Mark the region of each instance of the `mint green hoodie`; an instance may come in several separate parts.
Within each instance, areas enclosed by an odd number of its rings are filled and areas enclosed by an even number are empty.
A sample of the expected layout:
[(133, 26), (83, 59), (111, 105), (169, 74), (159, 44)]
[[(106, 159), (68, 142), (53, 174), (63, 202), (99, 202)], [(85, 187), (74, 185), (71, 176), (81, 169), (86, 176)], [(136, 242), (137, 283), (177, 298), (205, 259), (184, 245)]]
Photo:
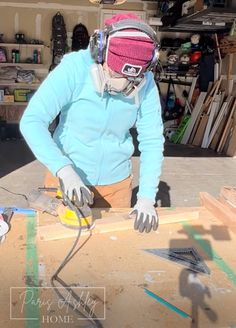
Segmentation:
[[(73, 166), (84, 182), (89, 185), (107, 185), (118, 182), (128, 177), (132, 173), (131, 160), (134, 148), (129, 129), (136, 125), (138, 136), (140, 155), (140, 164), (139, 197), (144, 197), (154, 200), (157, 190), (163, 157), (163, 126), (161, 116), (161, 109), (158, 91), (151, 72), (146, 73), (146, 82), (140, 93), (140, 105), (135, 104), (134, 99), (125, 98), (122, 94), (113, 96), (105, 92), (103, 97), (95, 91), (90, 71), (93, 62), (89, 49), (65, 55), (61, 62), (46, 78), (30, 101), (20, 122), (20, 130), (36, 157), (40, 161), (55, 175), (59, 169), (69, 164)], [(52, 138), (48, 128), (51, 123), (60, 112), (60, 121)]]

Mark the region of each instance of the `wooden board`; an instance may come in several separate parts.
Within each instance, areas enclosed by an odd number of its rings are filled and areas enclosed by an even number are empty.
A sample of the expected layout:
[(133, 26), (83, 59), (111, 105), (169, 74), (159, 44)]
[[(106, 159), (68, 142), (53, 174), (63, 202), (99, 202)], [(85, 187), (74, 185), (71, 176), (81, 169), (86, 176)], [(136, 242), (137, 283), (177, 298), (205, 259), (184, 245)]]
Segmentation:
[(208, 148), (211, 143), (216, 132), (219, 127), (222, 120), (226, 120), (228, 109), (232, 100), (232, 97), (230, 96), (228, 96), (226, 100), (223, 104), (214, 123), (212, 127), (211, 131), (209, 135), (208, 140), (206, 144), (206, 148), (207, 146)]
[(227, 207), (236, 215), (236, 206), (233, 206), (231, 202), (229, 202), (226, 198), (221, 195), (219, 197), (219, 201)]
[(181, 141), (181, 144), (187, 144), (193, 128), (197, 119), (198, 116), (201, 111), (203, 104), (204, 101), (206, 97), (207, 93), (205, 92), (201, 92), (197, 100), (192, 113), (191, 116), (190, 122), (187, 127), (185, 131), (184, 135)]
[(217, 148), (217, 152), (221, 152), (224, 146), (224, 144), (227, 138), (227, 136), (230, 130), (230, 128), (233, 122), (232, 123), (234, 113), (236, 108), (236, 99), (234, 99), (234, 102), (230, 111), (229, 117), (228, 118), (223, 132), (218, 146)]
[(236, 187), (226, 186), (221, 188), (220, 195), (224, 197), (226, 199), (231, 202), (234, 207), (236, 207)]
[(198, 126), (196, 133), (192, 142), (192, 144), (196, 146), (200, 146), (201, 145), (204, 134), (204, 132), (206, 128), (209, 116), (207, 114), (203, 113)]
[[(93, 235), (89, 240), (84, 236), (81, 241), (85, 244), (61, 272), (60, 277), (66, 285), (70, 285), (74, 291), (77, 287), (86, 286), (93, 300), (97, 301), (95, 310), (96, 314), (101, 315), (101, 309), (105, 306), (105, 320), (101, 321), (103, 328), (134, 328), (139, 327), (156, 328), (172, 328), (178, 326), (182, 328), (210, 328), (233, 327), (236, 321), (236, 317), (234, 304), (236, 297), (236, 289), (234, 277), (229, 274), (236, 265), (236, 254), (232, 251), (236, 245), (236, 236), (229, 231), (230, 226), (225, 226), (219, 221), (207, 210), (201, 208), (199, 220), (190, 222), (159, 225), (159, 231), (146, 234), (141, 234), (132, 230), (116, 231)], [(78, 321), (78, 317), (73, 311), (62, 306), (55, 292), (51, 288), (50, 279), (72, 246), (74, 240), (68, 239), (48, 241), (35, 240), (32, 234), (27, 231), (28, 220), (34, 220), (34, 218), (17, 217), (12, 220), (12, 229), (3, 245), (0, 260), (1, 273), (0, 314), (2, 328), (35, 328), (66, 327), (70, 328), (81, 327), (90, 327), (85, 321)], [(32, 290), (30, 286), (34, 286), (38, 299), (41, 303), (38, 315), (39, 322), (27, 320), (9, 320), (9, 289), (13, 286), (27, 287), (28, 292)], [(146, 252), (145, 249), (160, 248), (194, 247), (202, 257), (211, 272), (211, 276), (198, 274), (188, 270), (181, 266)], [(26, 264), (25, 260), (35, 246), (37, 251), (39, 287), (33, 283), (31, 275), (25, 276), (27, 267), (32, 268), (30, 263)], [(182, 311), (193, 318), (184, 318), (170, 308), (145, 294), (144, 287), (149, 290)], [(63, 319), (65, 314), (69, 315), (70, 322), (51, 325), (45, 323), (48, 319), (56, 320)], [(21, 304), (19, 299), (12, 298), (11, 305), (15, 313)], [(39, 227), (52, 218), (39, 215)], [(105, 288), (105, 301), (99, 293), (98, 288)], [(176, 214), (173, 208), (171, 213)], [(21, 314), (27, 316), (28, 312)], [(48, 304), (42, 304), (46, 300)]]
[(214, 150), (216, 150), (217, 147), (219, 143), (219, 141), (222, 135), (224, 127), (225, 127), (226, 121), (226, 115), (221, 121), (219, 126), (216, 132), (215, 133), (213, 138), (209, 147), (210, 148)]
[(226, 153), (229, 156), (236, 156), (236, 125), (233, 130), (232, 135), (230, 139), (228, 147)]
[[(130, 209), (106, 209), (108, 210), (100, 209), (93, 209), (93, 216), (95, 220), (95, 227), (92, 231), (93, 234), (112, 232), (129, 230), (133, 230), (134, 220), (129, 219), (128, 213), (132, 210)], [(60, 223), (59, 223), (57, 218), (51, 216), (51, 219), (47, 214), (47, 221), (42, 224), (42, 220), (38, 229), (38, 238), (45, 241), (50, 240), (54, 240), (74, 237), (78, 234), (77, 230), (69, 229), (65, 227)], [(174, 209), (162, 208), (158, 209), (159, 221), (160, 225), (186, 221), (197, 220), (199, 217), (199, 211), (202, 209), (197, 207), (198, 208), (188, 208)], [(81, 234), (85, 235), (89, 235), (91, 232), (85, 231)]]
[(209, 194), (205, 192), (201, 192), (199, 193), (201, 205), (203, 206), (212, 213), (215, 217), (221, 221), (226, 225), (230, 225), (231, 230), (235, 233), (236, 233), (236, 214), (227, 207)]
[(209, 112), (209, 117), (206, 128), (204, 134), (203, 140), (201, 146), (203, 148), (207, 148), (207, 146), (208, 140), (215, 116), (217, 109), (219, 106), (219, 101), (213, 101), (211, 107), (209, 108), (210, 114)]
[(232, 211), (236, 214), (236, 188), (234, 187), (222, 187), (220, 193), (219, 198), (220, 202), (221, 202), (225, 205)]

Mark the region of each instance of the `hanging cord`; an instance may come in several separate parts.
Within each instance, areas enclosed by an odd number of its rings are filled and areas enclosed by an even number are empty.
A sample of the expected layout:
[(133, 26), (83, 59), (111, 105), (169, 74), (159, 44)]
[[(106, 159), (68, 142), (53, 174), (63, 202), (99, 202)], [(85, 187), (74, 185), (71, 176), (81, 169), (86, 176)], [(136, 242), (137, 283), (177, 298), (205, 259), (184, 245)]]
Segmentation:
[[(70, 286), (69, 286), (58, 276), (60, 272), (64, 269), (67, 263), (78, 253), (91, 237), (92, 233), (91, 230), (87, 239), (76, 249), (76, 247), (79, 243), (82, 230), (81, 220), (79, 219), (79, 223), (78, 234), (70, 250), (58, 268), (52, 276), (50, 280), (51, 284), (54, 288), (55, 291), (59, 298), (60, 298), (71, 308), (78, 314), (92, 323), (94, 328), (103, 328), (102, 324), (97, 318), (90, 308), (84, 302), (73, 290)], [(80, 311), (66, 299), (55, 284), (56, 281), (69, 292), (71, 296), (73, 296), (77, 303), (83, 307), (85, 314), (81, 311)], [(82, 213), (80, 211), (70, 200), (65, 194), (64, 198), (71, 210), (76, 213), (77, 217), (80, 218)], [(25, 194), (17, 193), (11, 191), (4, 187), (0, 186), (0, 188), (9, 193), (15, 195), (23, 197), (28, 203), (28, 198)]]
[[(79, 243), (80, 238), (82, 230), (81, 221), (79, 218), (79, 223), (78, 234), (74, 243), (71, 249), (66, 256), (56, 271), (52, 276), (50, 280), (52, 286), (53, 286), (56, 293), (60, 299), (61, 299), (71, 308), (78, 314), (92, 323), (94, 327), (99, 328), (103, 327), (101, 323), (86, 303), (74, 292), (72, 288), (65, 283), (59, 276), (59, 274), (70, 260), (74, 257), (77, 252), (82, 249), (82, 248), (92, 236), (92, 232), (90, 230), (90, 234), (86, 240), (76, 249), (76, 247)], [(85, 313), (84, 313), (75, 307), (73, 303), (72, 305), (59, 290), (55, 283), (55, 282), (59, 283), (63, 287), (64, 287), (71, 296), (76, 300), (77, 304), (81, 305)], [(70, 200), (65, 194), (64, 199), (71, 210), (75, 212), (78, 218), (82, 217), (81, 216), (81, 212)]]

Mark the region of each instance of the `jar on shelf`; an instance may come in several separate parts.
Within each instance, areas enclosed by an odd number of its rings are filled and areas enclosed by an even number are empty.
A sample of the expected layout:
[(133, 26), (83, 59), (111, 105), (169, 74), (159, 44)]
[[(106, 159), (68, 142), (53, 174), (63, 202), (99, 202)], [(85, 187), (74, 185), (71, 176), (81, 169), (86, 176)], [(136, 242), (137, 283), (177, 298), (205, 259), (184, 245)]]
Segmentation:
[(12, 52), (12, 62), (15, 63), (19, 63), (20, 61), (20, 51), (17, 49), (13, 49)]
[(15, 63), (16, 61), (16, 51), (14, 48), (12, 51), (12, 63)]
[(16, 50), (15, 57), (15, 62), (18, 63), (20, 62), (20, 51), (18, 50)]
[(38, 64), (38, 51), (36, 48), (33, 53), (33, 62), (34, 64)]

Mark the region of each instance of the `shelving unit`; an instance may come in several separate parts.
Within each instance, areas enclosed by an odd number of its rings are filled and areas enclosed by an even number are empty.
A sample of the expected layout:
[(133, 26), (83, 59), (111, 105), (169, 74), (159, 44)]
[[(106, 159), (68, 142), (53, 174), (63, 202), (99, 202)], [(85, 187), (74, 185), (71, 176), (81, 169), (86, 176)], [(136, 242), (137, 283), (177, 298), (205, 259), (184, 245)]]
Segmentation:
[(9, 67), (18, 66), (23, 68), (32, 69), (47, 68), (47, 66), (43, 64), (35, 64), (22, 62), (16, 63), (7, 62), (5, 63), (0, 63), (0, 67)]
[[(17, 69), (27, 70), (34, 71), (36, 76), (39, 80), (34, 83), (20, 82), (16, 82), (14, 78), (8, 81), (2, 77), (2, 81), (0, 78), (0, 89), (8, 89), (10, 94), (14, 94), (14, 89), (25, 89), (36, 90), (40, 85), (45, 76), (48, 72), (49, 67), (45, 65), (43, 60), (45, 45), (43, 44), (27, 44), (8, 42), (0, 43), (0, 47), (5, 48), (6, 50), (7, 62), (0, 62), (0, 69), (3, 69), (7, 67), (17, 67)], [(2, 101), (0, 104), (0, 117), (8, 123), (15, 123), (19, 121), (24, 111), (28, 104), (28, 102), (10, 102)], [(20, 54), (20, 62), (11, 62), (12, 58), (12, 49), (19, 50)], [(33, 59), (34, 50), (40, 51), (40, 63), (33, 63)], [(32, 62), (29, 61), (32, 60)]]
[(229, 31), (236, 16), (236, 9), (232, 8), (217, 8), (209, 8), (185, 17), (178, 19), (177, 23), (173, 26), (160, 27), (159, 30), (161, 32), (201, 32), (210, 33), (225, 32)]
[(3, 87), (9, 87), (22, 88), (26, 88), (37, 89), (39, 87), (40, 83), (23, 83), (17, 82), (19, 83), (15, 82), (17, 83), (9, 82), (2, 82), (0, 79), (0, 88)]
[(17, 49), (18, 48), (28, 47), (35, 48), (40, 48), (42, 49), (46, 46), (42, 44), (32, 44), (16, 43), (0, 43), (1, 46), (6, 47), (13, 47)]
[(9, 106), (27, 106), (28, 102), (0, 102), (0, 105)]

